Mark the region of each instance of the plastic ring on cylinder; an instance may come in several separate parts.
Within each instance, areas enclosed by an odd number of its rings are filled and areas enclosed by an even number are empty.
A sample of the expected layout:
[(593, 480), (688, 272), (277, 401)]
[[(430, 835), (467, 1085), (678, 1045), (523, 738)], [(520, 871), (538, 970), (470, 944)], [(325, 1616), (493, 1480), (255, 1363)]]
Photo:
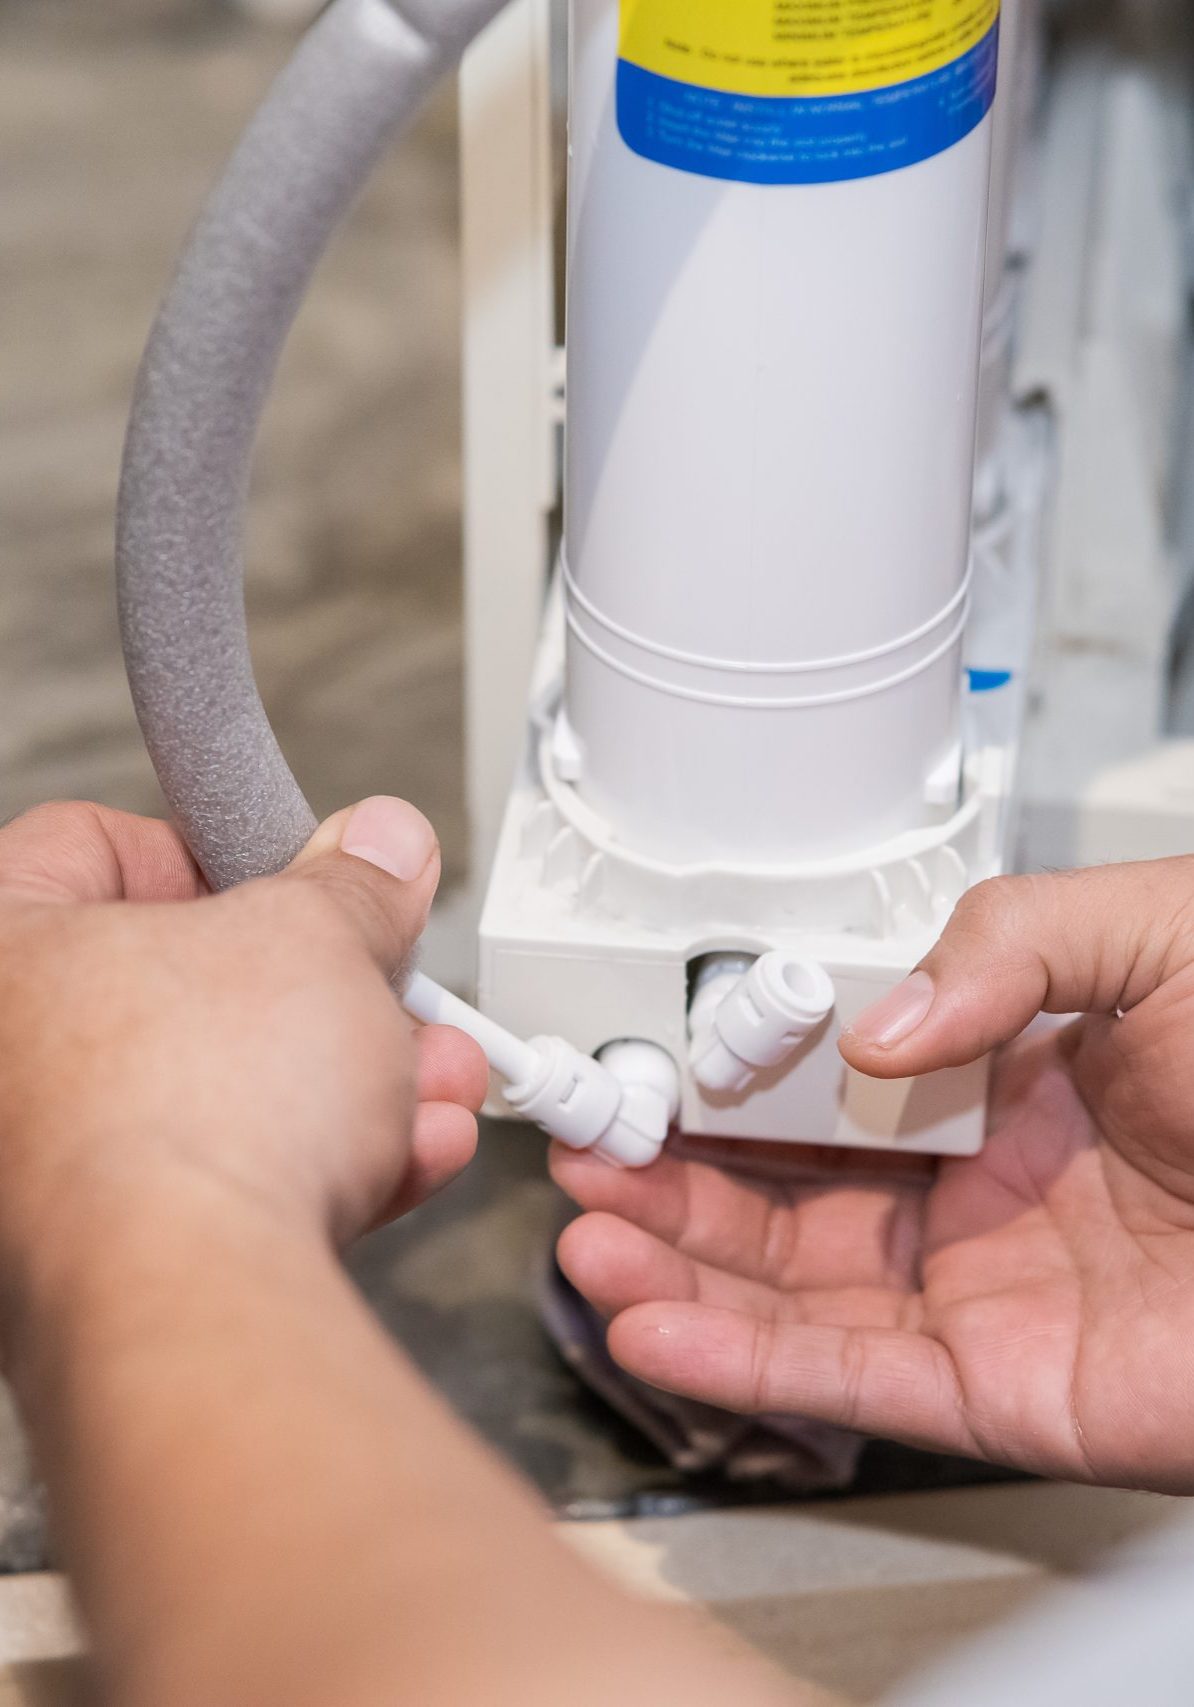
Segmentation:
[(582, 592), (572, 573), (566, 552), (560, 552), (561, 575), (570, 605), (578, 606), (592, 621), (623, 642), (651, 655), (690, 667), (747, 675), (813, 674), (844, 669), (878, 660), (907, 649), (930, 636), (967, 604), (973, 583), (973, 563), (969, 566), (956, 594), (940, 612), (912, 632), (876, 647), (835, 658), (784, 663), (771, 663), (727, 660), (691, 653), (646, 639), (607, 616)]
[(968, 600), (959, 622), (944, 642), (912, 666), (888, 678), (859, 687), (822, 695), (773, 699), (719, 694), (672, 684), (637, 670), (612, 656), (582, 629), (572, 611), (567, 612), (567, 627), (577, 641), (597, 660), (627, 679), (654, 692), (695, 703), (736, 709), (766, 711), (796, 711), (850, 703), (891, 691), (923, 675), (963, 642), (969, 619)]

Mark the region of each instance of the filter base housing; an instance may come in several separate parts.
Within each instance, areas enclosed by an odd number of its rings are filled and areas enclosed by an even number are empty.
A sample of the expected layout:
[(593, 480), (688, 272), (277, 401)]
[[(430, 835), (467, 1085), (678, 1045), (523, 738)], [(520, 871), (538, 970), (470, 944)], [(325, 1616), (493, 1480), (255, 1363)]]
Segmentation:
[[(564, 645), (559, 600), (554, 601), (541, 651), (527, 755), (509, 803), (481, 929), (480, 1003), (488, 1015), (521, 1035), (557, 1033), (593, 1055), (620, 1038), (642, 1039), (666, 1050), (682, 1070), (681, 1129), (689, 1135), (960, 1156), (976, 1154), (984, 1140), (987, 1064), (898, 1083), (873, 1082), (847, 1068), (836, 1047), (842, 1028), (904, 977), (929, 950), (965, 889), (1002, 869), (1011, 769), (1009, 752), (989, 746), (967, 763), (962, 793), (930, 809), (937, 822), (858, 857), (801, 866), (730, 870), (669, 866), (636, 856), (585, 806), (566, 777), (573, 754), (556, 739)], [(710, 1094), (698, 1084), (688, 1064), (690, 981), (696, 964), (712, 953), (762, 954), (774, 948), (811, 958), (825, 966), (837, 989), (836, 1010), (788, 1066), (760, 1079), (739, 1097)]]

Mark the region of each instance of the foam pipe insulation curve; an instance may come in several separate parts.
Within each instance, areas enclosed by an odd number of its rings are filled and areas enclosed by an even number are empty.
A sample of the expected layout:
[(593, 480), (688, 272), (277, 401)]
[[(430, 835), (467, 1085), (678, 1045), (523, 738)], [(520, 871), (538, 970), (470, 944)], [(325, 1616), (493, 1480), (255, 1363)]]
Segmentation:
[(117, 566), (121, 634), (137, 715), (168, 802), (202, 869), (217, 890), (281, 869), (310, 838), (314, 817), (277, 744), (254, 682), (244, 607), (243, 533), (253, 444), (282, 350), (320, 255), (376, 163), (473, 38), (501, 8), (503, 0), (336, 0), (309, 31), (254, 120), (200, 219), (157, 319), (139, 376), (125, 455), (118, 515)]

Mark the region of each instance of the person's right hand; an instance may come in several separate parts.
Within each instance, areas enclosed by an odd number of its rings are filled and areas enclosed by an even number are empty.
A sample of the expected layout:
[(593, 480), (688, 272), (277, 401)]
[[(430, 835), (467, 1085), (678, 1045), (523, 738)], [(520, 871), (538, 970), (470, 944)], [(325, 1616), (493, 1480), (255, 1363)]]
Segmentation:
[(564, 1232), (560, 1261), (576, 1285), (611, 1318), (610, 1350), (623, 1367), (650, 1383), (727, 1408), (758, 1413), (796, 1412), (869, 1432), (1065, 1478), (1194, 1493), (1194, 859), (1133, 866), (992, 882), (970, 894), (920, 971), (842, 1040), (847, 1061), (874, 1077), (899, 1078), (964, 1064), (1019, 1036), (1039, 1012), (1089, 1016), (1057, 1034), (1018, 1043), (998, 1061), (988, 1146), (978, 1159), (946, 1162), (927, 1185), (920, 1168), (846, 1157), (782, 1189), (731, 1166), (751, 1153), (723, 1145), (635, 1176), (556, 1149), (554, 1176), (588, 1213)]
[(0, 1350), (49, 1489), (58, 1552), (88, 1626), (96, 1699), (139, 1707), (288, 1707), (482, 1703), (736, 1702), (781, 1707), (803, 1700), (756, 1658), (617, 1591), (552, 1536), (538, 1503), (447, 1408), (380, 1324), (342, 1270), (332, 1249), (441, 1184), (471, 1156), (487, 1071), (478, 1047), (454, 1030), (410, 1032), (392, 984), (423, 930), (440, 869), (432, 827), (401, 801), (374, 800), (329, 822), (287, 873), (213, 898), (168, 827), (80, 806), (47, 808), (0, 830)]
[(439, 877), (439, 848), (427, 819), (400, 800), (374, 799), (327, 822), (288, 872), (213, 898), (170, 827), (89, 806), (57, 805), (39, 809), (0, 830), (0, 1304), (30, 1285), (32, 1276), (85, 1265), (112, 1240), (130, 1235), (168, 1245), (193, 1214), (252, 1239), (266, 1226), (345, 1243), (439, 1188), (471, 1159), (488, 1074), (478, 1047), (458, 1032), (435, 1027), (416, 1034), (395, 998), (393, 983), (423, 931)]

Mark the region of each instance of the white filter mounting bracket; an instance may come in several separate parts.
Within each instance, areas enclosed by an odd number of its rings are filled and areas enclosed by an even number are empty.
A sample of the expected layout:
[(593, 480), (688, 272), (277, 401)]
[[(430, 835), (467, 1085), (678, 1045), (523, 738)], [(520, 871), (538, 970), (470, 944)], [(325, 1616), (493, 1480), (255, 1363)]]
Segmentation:
[[(929, 826), (858, 858), (795, 867), (728, 870), (670, 867), (638, 857), (619, 843), (557, 770), (554, 731), (563, 658), (563, 629), (558, 592), (551, 604), (538, 664), (528, 751), (509, 803), (481, 929), (480, 1004), (486, 1014), (522, 1036), (552, 1031), (594, 1056), (622, 1038), (658, 1045), (681, 1069), (680, 1127), (688, 1134), (950, 1155), (976, 1154), (983, 1142), (987, 1080), (986, 1064), (913, 1082), (879, 1084), (847, 1070), (836, 1047), (842, 1028), (908, 973), (933, 943), (959, 898), (974, 883), (1004, 869), (1009, 751), (989, 746), (967, 761), (959, 799), (951, 807), (926, 808)], [(761, 1074), (740, 1094), (709, 1092), (699, 1083), (690, 1060), (689, 1013), (695, 969), (710, 955), (761, 956), (774, 950), (815, 962), (829, 974), (838, 998), (832, 1013), (784, 1066)]]

